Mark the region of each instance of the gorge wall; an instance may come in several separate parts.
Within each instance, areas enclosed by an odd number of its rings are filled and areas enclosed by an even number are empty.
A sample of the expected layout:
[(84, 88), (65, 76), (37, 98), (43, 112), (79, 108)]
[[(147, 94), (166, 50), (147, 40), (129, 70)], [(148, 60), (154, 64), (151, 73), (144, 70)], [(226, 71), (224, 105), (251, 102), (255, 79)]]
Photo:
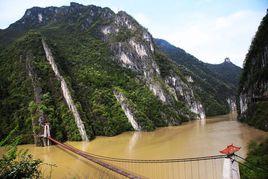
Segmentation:
[(239, 115), (238, 117), (240, 121), (245, 122), (256, 127), (268, 131), (268, 69), (268, 14), (266, 14), (261, 23), (252, 42), (249, 50), (246, 56), (244, 63), (244, 67), (239, 86), (238, 103), (237, 102), (238, 107)]
[[(227, 97), (232, 95), (232, 88), (219, 77), (201, 79), (199, 75), (213, 76), (210, 71), (195, 71), (189, 66), (175, 62), (168, 53), (159, 47), (150, 33), (128, 14), (122, 11), (115, 13), (108, 8), (103, 8), (92, 5), (86, 6), (72, 2), (70, 6), (41, 8), (35, 7), (27, 10), (22, 18), (0, 32), (0, 49), (1, 107), (0, 112), (2, 125), (0, 135), (5, 137), (12, 128), (18, 125), (20, 129), (19, 135), (26, 135), (30, 137), (34, 127), (29, 121), (38, 122), (39, 114), (43, 114), (51, 125), (52, 136), (58, 140), (89, 140), (99, 135), (112, 136), (130, 130), (139, 130), (150, 131), (158, 127), (173, 125), (178, 125), (184, 122), (195, 119), (202, 119), (207, 115), (217, 115), (229, 112)], [(34, 97), (33, 82), (29, 76), (25, 59), (28, 53), (32, 54), (31, 61), (38, 84), (42, 91), (37, 102)], [(218, 88), (226, 89), (223, 95), (219, 98), (214, 86)]]

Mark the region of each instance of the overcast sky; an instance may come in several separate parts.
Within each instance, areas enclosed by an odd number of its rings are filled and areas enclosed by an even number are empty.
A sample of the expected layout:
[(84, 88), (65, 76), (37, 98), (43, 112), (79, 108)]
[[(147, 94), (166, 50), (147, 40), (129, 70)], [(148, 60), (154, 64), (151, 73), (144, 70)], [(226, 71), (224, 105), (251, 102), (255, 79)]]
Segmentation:
[[(138, 20), (138, 22), (149, 30), (155, 38), (163, 38), (176, 46), (181, 48), (205, 62), (214, 63), (221, 63), (225, 57), (230, 57), (231, 61), (237, 65), (242, 66), (244, 58), (250, 45), (252, 39), (262, 18), (266, 13), (268, 6), (268, 0), (158, 0), (72, 0), (85, 5), (93, 4), (104, 7), (109, 7), (115, 11), (124, 10)], [(22, 17), (26, 9), (36, 6), (44, 7), (51, 6), (59, 6), (68, 5), (72, 1), (66, 0), (0, 0), (0, 29), (8, 28), (9, 25)]]

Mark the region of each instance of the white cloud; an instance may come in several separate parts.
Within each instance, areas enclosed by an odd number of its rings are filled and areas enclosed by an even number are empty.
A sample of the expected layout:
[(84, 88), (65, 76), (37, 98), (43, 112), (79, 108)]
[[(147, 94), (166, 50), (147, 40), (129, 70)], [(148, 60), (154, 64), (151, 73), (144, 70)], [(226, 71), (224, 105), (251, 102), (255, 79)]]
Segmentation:
[(186, 23), (182, 26), (178, 26), (170, 28), (161, 28), (161, 32), (154, 29), (153, 35), (154, 34), (169, 41), (179, 47), (181, 47), (201, 60), (211, 63), (221, 63), (226, 56), (230, 57), (233, 62), (238, 65), (242, 66), (244, 58), (250, 45), (252, 39), (262, 18), (265, 14), (261, 12), (249, 11), (240, 11), (226, 16), (220, 17), (206, 17), (202, 15), (199, 16), (203, 18), (196, 18), (196, 19)]
[[(156, 37), (165, 39), (169, 41), (173, 44), (184, 49), (201, 60), (212, 63), (220, 63), (228, 55), (234, 63), (242, 67), (243, 60), (251, 43), (252, 36), (253, 37), (262, 18), (265, 14), (265, 12), (251, 11), (240, 11), (224, 16), (218, 17), (214, 17), (205, 13), (199, 13), (202, 11), (191, 11), (190, 15), (186, 13), (185, 17), (181, 17), (181, 12), (177, 14), (178, 18), (175, 15), (171, 17), (175, 20), (168, 19), (164, 14), (168, 14), (163, 12), (163, 17), (155, 15), (151, 12), (147, 14), (143, 11), (136, 9), (137, 8), (132, 9), (129, 7), (128, 11), (140, 24), (149, 29), (155, 38)], [(48, 6), (60, 6), (69, 4), (70, 0), (13, 0), (7, 1), (1, 0), (0, 13), (0, 28), (5, 28), (12, 22), (14, 22), (22, 16), (27, 8), (34, 6), (39, 6), (43, 7)], [(107, 6), (116, 12), (119, 10), (126, 10), (127, 5), (130, 5), (132, 1), (124, 1), (98, 0), (77, 0), (76, 2), (87, 4), (95, 4), (106, 7)], [(202, 5), (205, 0), (199, 0)], [(207, 4), (212, 0), (206, 0)]]

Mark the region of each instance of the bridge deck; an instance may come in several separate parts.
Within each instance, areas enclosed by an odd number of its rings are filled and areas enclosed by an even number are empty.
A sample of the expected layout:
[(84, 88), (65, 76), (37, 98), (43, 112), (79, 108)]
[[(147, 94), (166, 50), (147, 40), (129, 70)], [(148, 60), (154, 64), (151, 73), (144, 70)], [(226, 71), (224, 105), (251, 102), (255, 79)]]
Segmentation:
[[(202, 178), (213, 179), (222, 177), (223, 165), (223, 161), (228, 155), (217, 155), (200, 157), (188, 158), (177, 158), (169, 159), (151, 160), (129, 159), (108, 157), (85, 152), (66, 144), (64, 144), (50, 137), (47, 138), (60, 147), (64, 149), (72, 152), (80, 156), (81, 156), (95, 164), (104, 168), (99, 171), (107, 173), (107, 177), (117, 176), (115, 178), (121, 177), (134, 178), (184, 178)], [(104, 172), (106, 171), (113, 171), (108, 173)]]
[(88, 154), (73, 147), (62, 143), (50, 137), (47, 138), (52, 141), (54, 143), (67, 150), (71, 151), (76, 154), (85, 158), (101, 166), (119, 174), (125, 177), (133, 179), (139, 179), (144, 177), (139, 176), (124, 170), (107, 163), (104, 162), (100, 160), (95, 157)]

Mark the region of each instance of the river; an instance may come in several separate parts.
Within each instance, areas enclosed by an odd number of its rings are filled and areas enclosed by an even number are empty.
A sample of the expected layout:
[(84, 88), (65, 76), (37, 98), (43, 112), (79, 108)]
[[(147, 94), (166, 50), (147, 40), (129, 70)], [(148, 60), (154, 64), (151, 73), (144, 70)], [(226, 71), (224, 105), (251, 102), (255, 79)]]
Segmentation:
[[(236, 113), (229, 113), (231, 114), (208, 118), (204, 120), (196, 120), (177, 126), (159, 128), (152, 132), (126, 132), (113, 137), (98, 137), (94, 140), (89, 142), (66, 142), (71, 145), (81, 150), (100, 155), (120, 158), (143, 159), (156, 159), (177, 158), (194, 157), (212, 155), (218, 155), (220, 150), (232, 143), (242, 148), (237, 154), (246, 157), (247, 146), (251, 140), (255, 140), (259, 141), (268, 136), (268, 133), (258, 130), (236, 121)], [(45, 147), (36, 147), (33, 145), (21, 145), (18, 149), (28, 149), (33, 156), (42, 160), (46, 163), (58, 165), (52, 169), (52, 178), (107, 178), (105, 172), (98, 171), (98, 167), (75, 155), (65, 151), (55, 146)], [(169, 172), (163, 176), (149, 174), (149, 168), (141, 167), (140, 171), (142, 175), (153, 178), (172, 178), (173, 173)], [(50, 168), (44, 165), (43, 169), (45, 174), (49, 175)], [(156, 166), (155, 170), (160, 170), (166, 168), (162, 166)], [(222, 161), (218, 162), (219, 171), (222, 166)], [(220, 174), (210, 177), (206, 176), (206, 178), (217, 178)], [(182, 174), (181, 178), (189, 178), (186, 174)], [(184, 166), (183, 172), (187, 173), (188, 168)], [(201, 175), (206, 174), (205, 168), (203, 174), (201, 169)], [(180, 178), (178, 173), (174, 178)], [(121, 163), (121, 167), (128, 167)], [(209, 163), (204, 163), (205, 166), (210, 165)], [(196, 165), (191, 163), (191, 171), (192, 165)], [(213, 166), (218, 164), (210, 164)], [(198, 173), (200, 168), (198, 165)], [(99, 175), (103, 172), (103, 176)], [(135, 169), (136, 166), (131, 166)], [(172, 170), (169, 167), (168, 171)]]

